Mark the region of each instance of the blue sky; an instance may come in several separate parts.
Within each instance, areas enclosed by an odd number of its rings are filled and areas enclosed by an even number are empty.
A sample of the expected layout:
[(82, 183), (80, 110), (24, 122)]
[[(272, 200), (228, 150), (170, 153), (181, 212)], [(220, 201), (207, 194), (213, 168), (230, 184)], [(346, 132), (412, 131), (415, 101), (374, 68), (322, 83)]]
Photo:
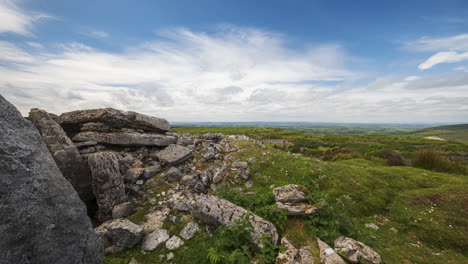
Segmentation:
[(0, 0), (0, 93), (12, 102), (25, 114), (34, 106), (56, 113), (85, 108), (111, 107), (164, 117), (171, 121), (289, 121), (410, 123), (415, 122), (468, 122), (468, 1), (279, 1), (203, 1), (124, 1)]

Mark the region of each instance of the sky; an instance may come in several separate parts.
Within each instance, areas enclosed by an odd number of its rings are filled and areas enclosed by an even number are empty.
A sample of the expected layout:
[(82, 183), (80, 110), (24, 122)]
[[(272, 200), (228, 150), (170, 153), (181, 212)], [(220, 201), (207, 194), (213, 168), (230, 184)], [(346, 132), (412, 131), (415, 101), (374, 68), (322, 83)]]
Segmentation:
[(91, 0), (70, 1), (56, 0), (0, 0), (0, 93), (25, 115), (35, 106), (56, 114), (74, 110), (109, 107), (166, 118), (171, 122), (211, 121), (216, 122), (286, 121), (368, 123), (468, 123), (468, 0), (385, 1), (239, 0)]

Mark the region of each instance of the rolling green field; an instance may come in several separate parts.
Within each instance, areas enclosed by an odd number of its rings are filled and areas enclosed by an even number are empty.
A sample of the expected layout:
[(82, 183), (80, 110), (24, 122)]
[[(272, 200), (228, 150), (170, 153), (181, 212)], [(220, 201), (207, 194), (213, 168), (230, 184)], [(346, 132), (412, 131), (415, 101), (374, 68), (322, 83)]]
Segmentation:
[(420, 130), (409, 132), (409, 134), (421, 137), (434, 136), (440, 137), (444, 139), (460, 141), (461, 142), (468, 144), (468, 124), (463, 124), (459, 125), (441, 126), (427, 128)]

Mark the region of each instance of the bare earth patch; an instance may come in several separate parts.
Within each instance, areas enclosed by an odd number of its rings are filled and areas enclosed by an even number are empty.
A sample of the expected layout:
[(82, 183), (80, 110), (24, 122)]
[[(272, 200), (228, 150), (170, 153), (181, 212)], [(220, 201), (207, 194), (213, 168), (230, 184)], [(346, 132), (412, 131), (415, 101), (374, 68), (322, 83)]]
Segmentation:
[(447, 140), (436, 136), (429, 136), (428, 137), (424, 137), (425, 139), (436, 140), (441, 141), (445, 141)]

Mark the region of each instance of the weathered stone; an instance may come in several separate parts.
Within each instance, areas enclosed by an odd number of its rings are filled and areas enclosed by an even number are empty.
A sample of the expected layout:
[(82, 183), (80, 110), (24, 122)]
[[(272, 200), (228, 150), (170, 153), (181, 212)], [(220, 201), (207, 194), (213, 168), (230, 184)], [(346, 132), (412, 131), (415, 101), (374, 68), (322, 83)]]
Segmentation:
[(171, 167), (166, 173), (166, 181), (169, 182), (176, 182), (180, 180), (183, 176), (182, 172), (177, 168), (175, 167)]
[(236, 161), (232, 163), (232, 167), (236, 168), (240, 168), (247, 169), (248, 167), (248, 163), (244, 161)]
[(144, 236), (143, 230), (137, 225), (130, 221), (126, 219), (115, 219), (106, 222), (95, 228), (95, 232), (100, 236), (103, 242), (106, 249), (110, 247), (127, 248), (131, 248), (138, 244), (142, 240)]
[(201, 136), (200, 137), (200, 138), (213, 141), (213, 142), (217, 143), (223, 139), (224, 137), (224, 135), (220, 133), (207, 133)]
[(168, 261), (169, 260), (170, 260), (174, 258), (175, 256), (173, 252), (169, 252), (171, 253), (168, 253), (166, 257)]
[(323, 264), (346, 264), (346, 262), (330, 247), (324, 242), (318, 238), (317, 237), (317, 242), (320, 254), (320, 259)]
[(116, 155), (110, 152), (101, 152), (92, 154), (88, 157), (88, 161), (92, 174), (92, 185), (98, 206), (98, 219), (101, 221), (105, 221), (112, 218), (112, 210), (114, 206), (123, 202), (125, 198), (125, 188), (122, 175), (120, 174), (118, 162)]
[(185, 244), (184, 243), (180, 238), (176, 236), (172, 236), (171, 238), (166, 241), (166, 248), (170, 250), (176, 249)]
[(106, 132), (111, 132), (118, 131), (118, 130), (104, 123), (98, 122), (89, 122), (91, 123), (87, 123), (81, 124), (80, 130), (83, 131), (87, 131)]
[(278, 255), (276, 259), (276, 264), (314, 264), (314, 262), (312, 254), (309, 248), (309, 247), (304, 246), (299, 248), (299, 249), (295, 247), (285, 238), (287, 237), (283, 237), (281, 240), (281, 246), (285, 248), (285, 251), (281, 253), (281, 251)]
[(288, 184), (290, 185), (285, 185), (274, 189), (273, 192), (275, 196), (275, 198), (277, 202), (286, 203), (292, 203), (307, 202), (308, 200), (309, 199), (305, 196), (309, 193), (308, 190), (304, 186), (300, 185), (292, 184)]
[(93, 231), (91, 222), (86, 213), (86, 208), (71, 184), (62, 175), (47, 147), (37, 130), (30, 122), (23, 118), (16, 108), (0, 96), (0, 213), (0, 263), (25, 263), (29, 264), (72, 263), (103, 263), (103, 249), (99, 238)]
[(186, 147), (181, 146), (173, 144), (172, 144), (163, 150), (157, 153), (156, 154), (157, 158), (162, 162), (170, 166), (179, 164), (189, 159), (193, 156), (192, 151), (192, 150)]
[(278, 208), (284, 210), (290, 215), (304, 216), (316, 214), (318, 213), (318, 209), (315, 205), (311, 205), (306, 203), (296, 203), (292, 205), (285, 203), (277, 202)]
[(151, 251), (156, 249), (157, 247), (165, 242), (169, 239), (169, 234), (167, 230), (163, 229), (158, 229), (153, 232), (145, 237), (142, 245), (142, 249), (147, 251)]
[(376, 264), (381, 263), (381, 258), (379, 254), (366, 245), (361, 242), (355, 240), (351, 238), (342, 236), (336, 239), (334, 243), (335, 247), (335, 251), (352, 263), (363, 263)]
[(158, 163), (154, 164), (145, 168), (142, 176), (144, 179), (148, 179), (154, 176), (158, 173), (162, 171), (162, 167), (158, 164), (156, 164)]
[(134, 209), (134, 207), (132, 203), (130, 202), (125, 202), (127, 203), (122, 203), (115, 206), (114, 207), (112, 211), (112, 215), (114, 219), (119, 218), (123, 218), (128, 216), (133, 213)]
[(73, 186), (82, 200), (90, 207), (94, 198), (91, 186), (91, 173), (81, 157), (79, 152), (72, 141), (68, 137), (65, 132), (59, 124), (51, 118), (47, 112), (41, 109), (33, 108), (29, 113), (29, 118), (39, 131), (50, 152), (63, 175)]
[(84, 123), (97, 122), (103, 123), (115, 128), (126, 128), (141, 129), (148, 132), (166, 133), (171, 128), (167, 120), (161, 118), (153, 117), (129, 111), (129, 112), (122, 111), (110, 108), (106, 108), (102, 109), (96, 109), (75, 111), (61, 114), (59, 118), (61, 126), (70, 127), (71, 130), (77, 130), (73, 127)]
[(195, 174), (186, 175), (180, 180), (180, 184), (188, 189), (193, 192), (198, 193), (204, 193), (208, 191), (210, 187), (211, 181), (211, 173), (208, 171), (202, 171), (204, 172), (199, 172)]
[(276, 244), (278, 240), (278, 234), (275, 226), (271, 223), (239, 206), (236, 205), (228, 201), (212, 195), (202, 195), (195, 195), (191, 205), (191, 211), (194, 217), (195, 217), (207, 224), (218, 226), (222, 225), (226, 226), (230, 226), (234, 225), (236, 220), (240, 220), (249, 213), (248, 220), (252, 226), (251, 230), (250, 230), (254, 244), (260, 248), (264, 248), (265, 245), (261, 244), (260, 239), (265, 234), (269, 236), (268, 241), (273, 244)]
[(151, 212), (145, 216), (145, 220), (141, 225), (141, 226), (145, 231), (149, 231), (158, 229), (162, 228), (164, 222), (168, 216), (170, 211), (168, 207), (163, 207)]
[(124, 176), (124, 178), (125, 182), (134, 183), (141, 177), (144, 172), (144, 168), (131, 168), (129, 169), (128, 169)]
[(73, 141), (95, 141), (99, 143), (114, 145), (125, 146), (146, 146), (165, 147), (171, 144), (175, 143), (175, 138), (170, 136), (163, 135), (157, 134), (147, 134), (132, 132), (112, 133), (90, 132), (80, 132), (73, 137)]
[(192, 238), (198, 230), (199, 229), (198, 224), (194, 222), (189, 222), (180, 233), (180, 236), (185, 239), (188, 240)]
[(365, 226), (370, 229), (377, 230), (379, 229), (379, 226), (373, 223), (366, 223)]

